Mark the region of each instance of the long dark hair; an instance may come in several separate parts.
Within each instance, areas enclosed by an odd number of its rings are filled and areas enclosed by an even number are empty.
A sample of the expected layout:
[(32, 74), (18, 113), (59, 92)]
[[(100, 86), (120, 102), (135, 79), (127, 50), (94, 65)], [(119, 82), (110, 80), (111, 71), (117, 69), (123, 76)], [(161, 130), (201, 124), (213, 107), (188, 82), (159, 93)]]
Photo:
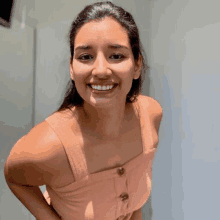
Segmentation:
[[(131, 46), (133, 55), (135, 61), (138, 61), (140, 54), (142, 57), (142, 70), (141, 68), (142, 73), (138, 79), (133, 79), (132, 87), (127, 95), (126, 100), (126, 104), (136, 101), (136, 97), (142, 92), (143, 79), (143, 75), (145, 74), (148, 67), (145, 62), (146, 62), (146, 55), (142, 45), (140, 41), (138, 28), (131, 14), (120, 7), (115, 5), (108, 1), (104, 2), (100, 2), (88, 5), (81, 11), (72, 23), (68, 36), (69, 43), (71, 56), (71, 65), (73, 60), (74, 52), (74, 46), (75, 38), (79, 29), (86, 23), (93, 20), (98, 21), (106, 17), (111, 17), (117, 20), (126, 30), (129, 38), (129, 42)], [(57, 112), (72, 108), (74, 106), (83, 107), (83, 100), (77, 91), (74, 81), (71, 78), (67, 85), (65, 96), (60, 106), (57, 111)]]

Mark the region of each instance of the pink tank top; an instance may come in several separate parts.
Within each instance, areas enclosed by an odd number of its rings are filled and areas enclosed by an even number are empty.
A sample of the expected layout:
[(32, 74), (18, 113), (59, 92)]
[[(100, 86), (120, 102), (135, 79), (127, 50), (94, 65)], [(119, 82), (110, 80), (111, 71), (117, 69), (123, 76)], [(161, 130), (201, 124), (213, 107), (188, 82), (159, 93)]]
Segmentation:
[(150, 122), (147, 107), (149, 104), (144, 97), (144, 99), (138, 99), (137, 106), (139, 106), (139, 116), (141, 127), (141, 131), (143, 148), (143, 152), (139, 155), (126, 163), (123, 166), (92, 174), (88, 173), (86, 158), (83, 149), (78, 145), (71, 126), (72, 120), (70, 120), (71, 115), (65, 110), (65, 114), (56, 112), (44, 120), (49, 124), (60, 140), (68, 157), (69, 162), (76, 181), (66, 186), (57, 188), (46, 186), (46, 190), (44, 196), (48, 203), (53, 205), (53, 207), (61, 217), (62, 220), (129, 220), (135, 210), (137, 210), (144, 206), (147, 201), (151, 191), (151, 182), (152, 176), (151, 169), (153, 160), (158, 142), (158, 138), (154, 139), (152, 134), (154, 125)]

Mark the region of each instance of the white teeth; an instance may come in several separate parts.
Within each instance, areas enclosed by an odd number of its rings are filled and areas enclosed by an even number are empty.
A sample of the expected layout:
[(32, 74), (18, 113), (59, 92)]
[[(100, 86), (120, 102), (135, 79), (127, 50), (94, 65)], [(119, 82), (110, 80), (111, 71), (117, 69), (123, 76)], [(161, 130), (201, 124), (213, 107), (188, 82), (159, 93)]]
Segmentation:
[(109, 90), (113, 88), (114, 86), (115, 85), (107, 86), (102, 86), (98, 85), (98, 86), (91, 85), (92, 88), (98, 90)]

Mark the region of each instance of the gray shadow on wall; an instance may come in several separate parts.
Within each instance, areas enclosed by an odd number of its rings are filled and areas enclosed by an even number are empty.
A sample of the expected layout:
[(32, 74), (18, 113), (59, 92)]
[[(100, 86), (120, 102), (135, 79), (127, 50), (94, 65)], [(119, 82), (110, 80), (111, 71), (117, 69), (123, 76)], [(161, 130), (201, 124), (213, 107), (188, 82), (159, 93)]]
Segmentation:
[(141, 208), (144, 209), (144, 213), (142, 210), (142, 219), (145, 220), (152, 220), (153, 218), (152, 219), (153, 215), (152, 202), (151, 197), (152, 199), (151, 193), (150, 193), (147, 203), (145, 203), (145, 205)]
[[(142, 93), (145, 95), (150, 96), (150, 85), (151, 81), (150, 76), (150, 68), (151, 70), (150, 66), (146, 71), (145, 75), (143, 77), (143, 82), (144, 80), (143, 85), (143, 89)], [(147, 64), (145, 64), (145, 68), (147, 68)]]
[[(152, 168), (152, 195), (153, 219), (173, 219), (184, 220), (184, 214), (182, 208), (182, 202), (184, 199), (184, 194), (182, 186), (183, 181), (182, 168), (182, 150), (181, 148), (182, 140), (181, 136), (183, 132), (181, 128), (180, 120), (182, 117), (182, 110), (181, 106), (182, 94), (181, 92), (182, 88), (182, 61), (178, 59), (175, 53), (175, 44), (170, 38), (169, 47), (169, 53), (166, 53), (167, 59), (166, 63), (154, 63), (151, 69), (151, 75), (155, 89), (155, 95), (152, 95), (157, 99), (162, 101), (160, 103), (163, 108), (163, 118), (160, 126), (159, 135), (159, 141)], [(148, 220), (146, 215), (145, 220)]]

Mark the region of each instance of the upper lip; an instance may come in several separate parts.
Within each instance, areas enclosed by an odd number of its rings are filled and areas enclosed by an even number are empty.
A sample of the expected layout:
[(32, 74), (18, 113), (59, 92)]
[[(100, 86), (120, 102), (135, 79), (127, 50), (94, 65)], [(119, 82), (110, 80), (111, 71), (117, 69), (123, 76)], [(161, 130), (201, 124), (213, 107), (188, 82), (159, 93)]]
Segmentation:
[(90, 83), (87, 85), (96, 85), (105, 86), (112, 85), (116, 85), (117, 83), (110, 82), (108, 83)]

